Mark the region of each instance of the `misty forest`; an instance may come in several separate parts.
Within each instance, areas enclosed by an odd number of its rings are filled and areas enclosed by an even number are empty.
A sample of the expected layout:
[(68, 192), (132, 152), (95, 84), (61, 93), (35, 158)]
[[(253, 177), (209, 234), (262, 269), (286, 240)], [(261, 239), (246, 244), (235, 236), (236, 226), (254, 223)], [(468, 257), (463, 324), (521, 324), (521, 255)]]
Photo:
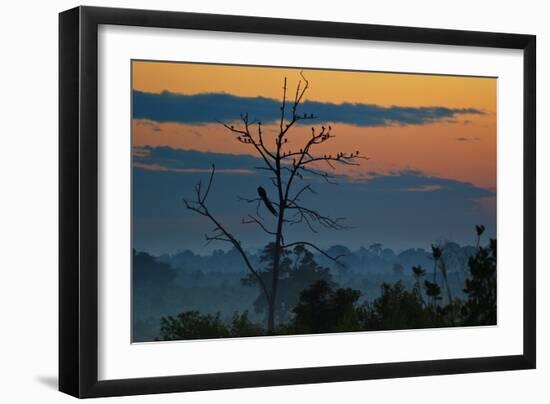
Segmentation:
[[(460, 244), (452, 240), (436, 240), (421, 249), (412, 238), (410, 247), (396, 250), (377, 242), (351, 247), (340, 241), (342, 234), (351, 229), (360, 231), (353, 216), (334, 207), (335, 215), (325, 213), (322, 194), (315, 184), (336, 185), (339, 180), (338, 169), (368, 165), (372, 156), (359, 149), (326, 151), (332, 140), (338, 136), (338, 125), (321, 122), (314, 111), (302, 111), (302, 104), (311, 84), (302, 72), (297, 85), (291, 89), (283, 80), (281, 103), (275, 131), (265, 129), (265, 123), (244, 111), (230, 121), (217, 121), (232, 140), (248, 147), (260, 164), (248, 168), (265, 176), (266, 182), (246, 184), (249, 191), (246, 195), (232, 194), (232, 189), (224, 189), (229, 198), (236, 199), (247, 213), (240, 214), (240, 224), (254, 229), (266, 243), (259, 248), (245, 242), (238, 230), (226, 223), (213, 205), (216, 189), (224, 186), (215, 160), (194, 186), (178, 187), (182, 212), (208, 226), (208, 234), (196, 234), (211, 250), (198, 252), (183, 245), (177, 252), (157, 254), (134, 248), (132, 286), (133, 342), (303, 334), (492, 325), (496, 325), (496, 240), (488, 236), (484, 223), (471, 223), (471, 242)], [(292, 136), (296, 127), (307, 128), (310, 136), (298, 143)], [(322, 232), (328, 242), (322, 245), (307, 237)], [(181, 232), (190, 232), (193, 228), (182, 228)]]

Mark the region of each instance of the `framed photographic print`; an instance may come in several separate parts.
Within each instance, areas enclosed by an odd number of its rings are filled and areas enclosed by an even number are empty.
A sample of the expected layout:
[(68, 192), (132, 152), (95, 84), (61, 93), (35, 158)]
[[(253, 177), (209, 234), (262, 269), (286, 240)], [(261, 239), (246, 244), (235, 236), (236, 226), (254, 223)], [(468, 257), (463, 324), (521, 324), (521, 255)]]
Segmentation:
[(60, 15), (60, 390), (79, 398), (535, 368), (535, 317), (535, 36), (523, 35), (173, 12), (77, 7)]

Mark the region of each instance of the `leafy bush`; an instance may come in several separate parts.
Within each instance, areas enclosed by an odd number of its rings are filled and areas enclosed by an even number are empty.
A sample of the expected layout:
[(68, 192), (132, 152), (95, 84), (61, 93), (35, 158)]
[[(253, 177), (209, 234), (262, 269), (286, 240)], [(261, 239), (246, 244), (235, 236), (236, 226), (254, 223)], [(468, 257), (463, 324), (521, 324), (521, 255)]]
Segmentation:
[(406, 290), (401, 282), (397, 282), (393, 286), (385, 283), (382, 286), (382, 295), (370, 304), (365, 304), (365, 329), (374, 330), (389, 330), (406, 329), (423, 328), (429, 326), (432, 318), (431, 314), (424, 305), (417, 289), (410, 291)]
[(299, 302), (293, 310), (294, 316), (290, 327), (297, 333), (319, 333), (345, 331), (352, 331), (360, 329), (361, 325), (360, 315), (357, 309), (356, 304), (361, 294), (360, 291), (347, 288), (333, 289), (331, 285), (326, 280), (320, 280), (301, 292)]
[(215, 315), (207, 314), (202, 314), (197, 311), (186, 311), (179, 314), (175, 317), (170, 316), (161, 318), (161, 340), (197, 339), (222, 338), (229, 337), (230, 335), (228, 328), (220, 318), (219, 313)]
[(221, 319), (219, 312), (215, 315), (209, 314), (202, 314), (197, 311), (186, 311), (179, 314), (175, 317), (170, 316), (161, 318), (160, 340), (203, 339), (258, 336), (265, 334), (264, 330), (261, 326), (250, 321), (246, 311), (240, 314), (235, 313), (231, 321), (225, 322)]

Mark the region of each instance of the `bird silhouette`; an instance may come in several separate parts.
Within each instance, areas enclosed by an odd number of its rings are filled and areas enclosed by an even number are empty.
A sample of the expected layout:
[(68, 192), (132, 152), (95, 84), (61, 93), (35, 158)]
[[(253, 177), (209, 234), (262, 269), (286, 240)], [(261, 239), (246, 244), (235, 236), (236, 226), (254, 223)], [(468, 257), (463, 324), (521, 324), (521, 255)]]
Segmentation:
[(266, 190), (261, 186), (260, 185), (257, 189), (258, 194), (264, 203), (264, 204), (269, 211), (275, 216), (277, 216), (277, 213), (275, 209), (269, 199), (268, 199)]

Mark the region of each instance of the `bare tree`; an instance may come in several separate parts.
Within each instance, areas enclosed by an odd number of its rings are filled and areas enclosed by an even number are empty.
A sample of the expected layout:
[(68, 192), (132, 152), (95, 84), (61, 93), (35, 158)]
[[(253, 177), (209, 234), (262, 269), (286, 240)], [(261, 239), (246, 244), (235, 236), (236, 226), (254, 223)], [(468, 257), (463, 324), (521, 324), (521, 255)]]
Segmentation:
[[(184, 200), (185, 207), (209, 219), (214, 226), (213, 231), (205, 236), (208, 241), (220, 241), (230, 243), (240, 254), (248, 270), (257, 280), (266, 298), (268, 310), (267, 329), (268, 335), (274, 332), (275, 313), (281, 258), (285, 250), (299, 245), (306, 246), (337, 262), (341, 256), (331, 256), (313, 243), (306, 241), (287, 241), (285, 237), (287, 225), (305, 224), (312, 232), (317, 232), (317, 226), (328, 229), (336, 230), (348, 228), (342, 222), (343, 218), (333, 218), (322, 214), (316, 210), (302, 204), (301, 197), (308, 193), (316, 193), (311, 185), (307, 183), (309, 177), (318, 177), (329, 183), (333, 182), (334, 176), (319, 166), (323, 164), (334, 169), (336, 164), (350, 166), (359, 165), (358, 159), (368, 159), (358, 151), (319, 155), (314, 153), (317, 147), (335, 137), (330, 125), (311, 128), (311, 137), (297, 150), (292, 151), (287, 145), (290, 128), (299, 122), (316, 119), (313, 114), (298, 114), (298, 108), (310, 86), (302, 72), (301, 77), (297, 85), (293, 100), (287, 99), (287, 78), (284, 78), (282, 103), (280, 109), (279, 128), (275, 135), (268, 137), (263, 131), (262, 121), (249, 121), (248, 113), (241, 114), (239, 126), (220, 122), (239, 142), (249, 145), (262, 160), (264, 164), (256, 169), (270, 172), (270, 181), (276, 196), (275, 201), (271, 201), (266, 190), (262, 186), (257, 189), (258, 196), (251, 198), (241, 198), (242, 201), (256, 206), (255, 213), (249, 214), (241, 221), (245, 224), (256, 225), (262, 231), (274, 238), (273, 263), (271, 275), (271, 284), (267, 285), (252, 264), (240, 242), (210, 211), (207, 206), (207, 200), (215, 174), (214, 164), (206, 188), (200, 183), (195, 186), (195, 200)], [(262, 206), (268, 210), (274, 218), (268, 220), (259, 213)]]

